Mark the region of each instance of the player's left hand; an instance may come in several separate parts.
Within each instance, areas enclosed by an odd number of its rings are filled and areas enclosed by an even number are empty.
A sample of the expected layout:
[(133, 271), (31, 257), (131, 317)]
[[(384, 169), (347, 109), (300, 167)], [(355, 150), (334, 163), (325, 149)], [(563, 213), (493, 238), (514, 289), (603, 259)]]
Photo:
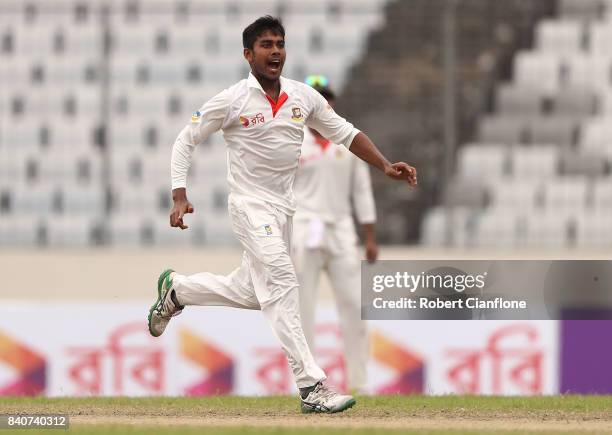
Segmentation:
[(377, 261), (379, 251), (378, 246), (375, 242), (366, 242), (365, 247), (365, 256), (368, 263), (373, 263)]
[(385, 169), (385, 174), (391, 178), (397, 180), (403, 181), (407, 181), (410, 186), (413, 187), (417, 185), (417, 170), (413, 167), (404, 162), (398, 162), (392, 164)]

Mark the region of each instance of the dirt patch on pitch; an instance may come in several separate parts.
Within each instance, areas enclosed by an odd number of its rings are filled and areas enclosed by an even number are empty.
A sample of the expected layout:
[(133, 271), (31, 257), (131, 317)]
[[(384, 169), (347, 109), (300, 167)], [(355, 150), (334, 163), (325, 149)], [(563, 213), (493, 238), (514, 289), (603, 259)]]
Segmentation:
[(486, 419), (412, 418), (366, 418), (362, 417), (344, 418), (338, 418), (334, 416), (326, 416), (260, 417), (243, 416), (223, 417), (216, 416), (212, 417), (128, 416), (71, 416), (71, 424), (80, 425), (123, 425), (146, 426), (195, 426), (218, 427), (237, 427), (242, 426), (294, 428), (298, 427), (339, 428), (365, 428), (431, 430), (505, 430), (524, 431), (589, 432), (601, 434), (606, 433), (612, 434), (612, 420), (536, 420), (520, 418)]

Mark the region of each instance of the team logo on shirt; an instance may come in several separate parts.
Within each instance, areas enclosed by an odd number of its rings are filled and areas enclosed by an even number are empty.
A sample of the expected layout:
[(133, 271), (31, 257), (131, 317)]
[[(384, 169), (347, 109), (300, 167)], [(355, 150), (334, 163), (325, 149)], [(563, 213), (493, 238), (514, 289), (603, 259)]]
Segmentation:
[(257, 114), (250, 116), (242, 116), (244, 115), (239, 116), (239, 120), (243, 127), (247, 128), (254, 125), (261, 124), (265, 123), (265, 118), (263, 114), (261, 113), (257, 113)]
[(269, 224), (265, 224), (263, 227), (266, 233), (266, 235), (273, 235), (272, 228)]
[(192, 123), (196, 123), (200, 121), (202, 114), (200, 111), (197, 111), (192, 114), (191, 121)]
[(301, 113), (301, 109), (298, 107), (292, 107), (292, 118), (290, 118), (294, 121), (300, 121), (304, 118), (303, 117)]

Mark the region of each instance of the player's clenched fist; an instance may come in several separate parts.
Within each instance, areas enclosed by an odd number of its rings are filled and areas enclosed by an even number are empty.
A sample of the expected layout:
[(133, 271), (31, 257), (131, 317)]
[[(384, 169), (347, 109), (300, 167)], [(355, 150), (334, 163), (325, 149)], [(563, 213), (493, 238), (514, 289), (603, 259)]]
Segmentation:
[(392, 164), (385, 169), (385, 174), (391, 178), (398, 180), (403, 180), (408, 182), (410, 186), (417, 186), (417, 169), (403, 162), (398, 162)]
[(183, 223), (183, 218), (184, 214), (189, 213), (193, 213), (194, 209), (193, 205), (185, 199), (186, 200), (175, 201), (172, 209), (170, 213), (170, 225), (173, 227), (178, 227), (182, 229), (186, 229), (189, 227)]
[(179, 189), (173, 189), (173, 198), (174, 204), (171, 210), (170, 215), (170, 225), (173, 227), (178, 227), (182, 229), (186, 229), (189, 227), (183, 223), (183, 216), (187, 213), (193, 213), (194, 209), (193, 205), (187, 200), (186, 195), (186, 189), (181, 188)]

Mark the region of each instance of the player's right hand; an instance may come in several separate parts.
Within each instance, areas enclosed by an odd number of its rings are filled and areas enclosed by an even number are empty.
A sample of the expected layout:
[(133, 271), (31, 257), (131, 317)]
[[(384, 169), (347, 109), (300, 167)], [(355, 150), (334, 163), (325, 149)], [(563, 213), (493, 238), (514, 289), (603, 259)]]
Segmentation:
[(183, 230), (189, 227), (183, 223), (183, 216), (187, 213), (193, 213), (194, 209), (193, 205), (186, 199), (180, 199), (174, 200), (174, 204), (171, 210), (170, 215), (170, 227), (178, 227)]

